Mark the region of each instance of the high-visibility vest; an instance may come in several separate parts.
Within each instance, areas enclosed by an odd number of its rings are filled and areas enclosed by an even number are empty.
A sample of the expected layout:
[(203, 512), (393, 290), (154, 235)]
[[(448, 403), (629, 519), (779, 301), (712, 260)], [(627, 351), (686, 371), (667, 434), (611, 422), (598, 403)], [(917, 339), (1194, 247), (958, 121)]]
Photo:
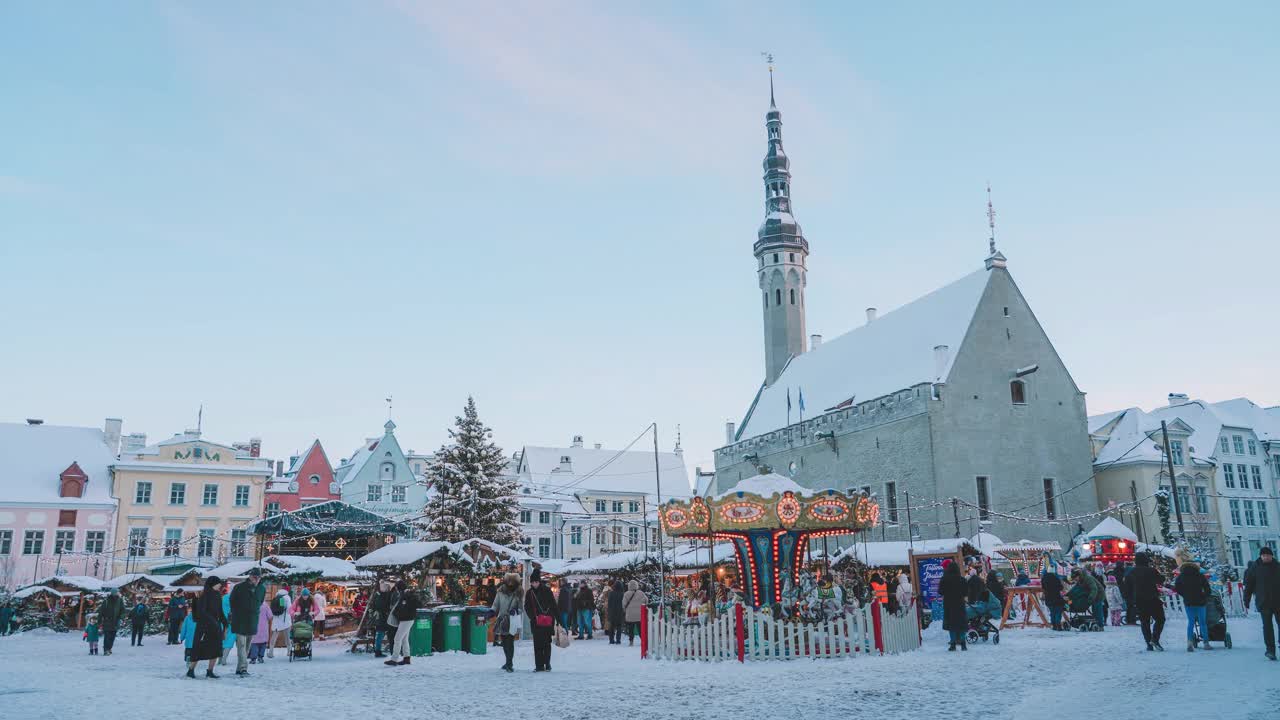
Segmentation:
[(876, 600), (883, 604), (887, 604), (888, 600), (888, 595), (887, 584), (881, 583), (873, 583), (871, 584)]

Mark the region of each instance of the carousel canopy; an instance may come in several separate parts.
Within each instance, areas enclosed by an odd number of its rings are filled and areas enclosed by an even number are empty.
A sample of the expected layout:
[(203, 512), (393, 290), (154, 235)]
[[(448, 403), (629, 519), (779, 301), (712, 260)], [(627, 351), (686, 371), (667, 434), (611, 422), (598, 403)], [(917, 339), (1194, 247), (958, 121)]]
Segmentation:
[(1014, 552), (1062, 552), (1062, 547), (1058, 542), (1052, 541), (1047, 542), (1033, 541), (1023, 539), (1013, 543), (1006, 543), (995, 546), (994, 551), (999, 553)]
[(408, 525), (337, 500), (333, 500), (306, 507), (296, 511), (282, 513), (251, 524), (248, 531), (253, 535), (314, 536), (339, 535), (349, 537), (358, 537), (382, 535), (409, 535), (411, 530)]
[(787, 477), (774, 473), (768, 473), (745, 478), (737, 483), (732, 489), (713, 497), (716, 499), (723, 499), (743, 493), (749, 493), (765, 498), (790, 492), (796, 495), (812, 495), (819, 491), (808, 490)]
[(1102, 539), (1111, 538), (1122, 539), (1135, 542), (1139, 539), (1136, 534), (1121, 522), (1111, 517), (1107, 517), (1091, 530), (1084, 537), (1091, 539)]
[(665, 533), (674, 536), (706, 536), (710, 533), (761, 531), (780, 529), (801, 534), (826, 531), (830, 534), (850, 533), (874, 527), (879, 518), (879, 506), (859, 491), (843, 492), (832, 489), (816, 490), (806, 489), (785, 476), (769, 473), (743, 479), (727, 492), (708, 498), (697, 497), (687, 501), (673, 499), (661, 507), (659, 514)]

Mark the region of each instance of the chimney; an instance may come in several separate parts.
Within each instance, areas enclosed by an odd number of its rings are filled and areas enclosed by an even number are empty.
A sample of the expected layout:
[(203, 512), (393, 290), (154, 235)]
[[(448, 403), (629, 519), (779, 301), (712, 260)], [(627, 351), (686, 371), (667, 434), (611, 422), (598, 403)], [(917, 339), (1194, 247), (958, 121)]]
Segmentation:
[(251, 437), (249, 443), (249, 448), (250, 456), (254, 458), (259, 458), (261, 454), (261, 438), (257, 437)]
[(45, 422), (41, 419), (33, 418), (27, 418), (26, 421), (29, 426), (38, 426), (43, 424)]
[(571, 447), (576, 448), (583, 448), (583, 435), (574, 435), (571, 443)]
[(944, 375), (949, 361), (949, 345), (938, 345), (933, 348), (934, 355), (935, 377), (934, 382), (940, 383), (945, 381)]
[(599, 450), (602, 448), (602, 444), (597, 442), (593, 444), (594, 449)]
[(122, 434), (122, 420), (117, 418), (107, 418), (104, 423), (104, 441), (113, 456), (118, 455), (120, 449), (120, 445)]
[(725, 441), (726, 445), (734, 444), (735, 438), (735, 423), (731, 421), (727, 421), (725, 427)]
[(1172, 407), (1178, 405), (1187, 403), (1189, 399), (1188, 395), (1184, 393), (1168, 393), (1168, 405)]
[(196, 429), (185, 429), (183, 435), (183, 440), (198, 440), (201, 434), (200, 430)]
[(573, 470), (571, 456), (564, 455), (560, 457), (560, 462), (556, 470), (560, 472), (572, 473)]
[(822, 345), (823, 337), (821, 334), (812, 334), (810, 337), (810, 351), (815, 350)]
[(131, 433), (123, 438), (120, 453), (124, 454), (140, 450), (146, 446), (146, 439), (147, 437), (145, 433)]
[(868, 325), (874, 322), (877, 318), (877, 309), (874, 307), (867, 307), (865, 313), (866, 311), (866, 320)]
[(275, 467), (275, 476), (278, 478), (283, 476), (284, 470), (284, 465), (281, 460), (274, 461)]

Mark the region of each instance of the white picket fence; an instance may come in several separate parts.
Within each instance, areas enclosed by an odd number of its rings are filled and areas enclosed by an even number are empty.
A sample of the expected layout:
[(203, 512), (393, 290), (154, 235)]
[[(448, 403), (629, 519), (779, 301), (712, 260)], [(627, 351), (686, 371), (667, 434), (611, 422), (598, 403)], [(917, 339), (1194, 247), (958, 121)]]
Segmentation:
[(770, 615), (738, 604), (730, 611), (705, 624), (691, 624), (659, 616), (657, 611), (644, 610), (645, 620), (642, 635), (642, 656), (660, 659), (685, 660), (751, 660), (855, 657), (859, 655), (890, 654), (918, 649), (920, 645), (920, 630), (915, 612), (893, 615), (878, 606), (867, 606), (819, 623), (777, 620)]

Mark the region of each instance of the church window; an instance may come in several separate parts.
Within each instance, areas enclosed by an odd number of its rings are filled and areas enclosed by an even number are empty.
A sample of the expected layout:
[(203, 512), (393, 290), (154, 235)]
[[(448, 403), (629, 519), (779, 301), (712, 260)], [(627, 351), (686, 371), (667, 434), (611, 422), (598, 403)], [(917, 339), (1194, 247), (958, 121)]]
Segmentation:
[(764, 306), (767, 310), (768, 306), (768, 295), (767, 291), (763, 294), (764, 298)]
[(979, 520), (986, 520), (990, 519), (989, 477), (985, 476), (976, 476), (976, 492), (979, 515)]
[(773, 257), (773, 262), (778, 264), (779, 260), (779, 255), (778, 253), (774, 253), (772, 257)]
[(1025, 383), (1020, 380), (1015, 380), (1010, 383), (1011, 402), (1015, 404), (1026, 404), (1026, 392)]
[(1010, 314), (1009, 309), (1006, 305), (1003, 309), (1003, 314), (1005, 318), (1010, 317)]
[(789, 254), (789, 261), (794, 263), (795, 261), (795, 253), (793, 252)]
[(789, 289), (790, 299), (790, 304), (795, 305), (796, 300), (795, 289)]
[(782, 297), (780, 289), (775, 289), (775, 304), (780, 306), (782, 303)]

